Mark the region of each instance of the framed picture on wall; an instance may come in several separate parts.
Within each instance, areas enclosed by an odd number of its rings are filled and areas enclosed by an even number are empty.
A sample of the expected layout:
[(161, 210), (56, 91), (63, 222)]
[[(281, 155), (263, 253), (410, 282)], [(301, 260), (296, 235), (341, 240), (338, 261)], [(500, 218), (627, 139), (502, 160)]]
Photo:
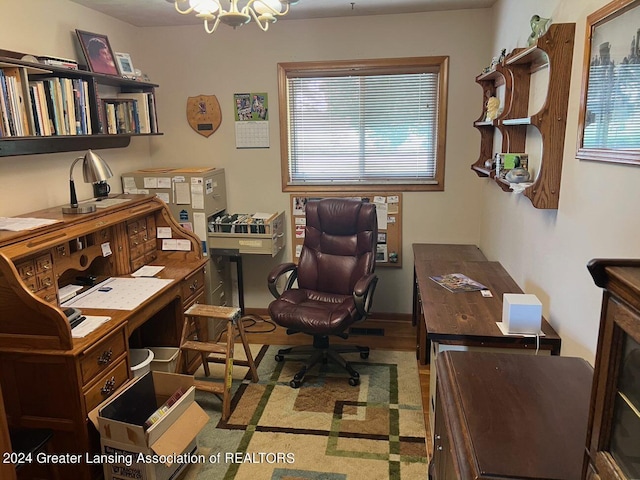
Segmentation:
[(577, 154), (578, 159), (640, 165), (640, 65), (640, 0), (615, 0), (587, 17), (587, 25), (582, 92), (579, 122), (579, 136)]
[(76, 33), (83, 53), (87, 62), (88, 67), (92, 72), (118, 76), (119, 74), (114, 55), (108, 39), (106, 35), (88, 32), (76, 29)]

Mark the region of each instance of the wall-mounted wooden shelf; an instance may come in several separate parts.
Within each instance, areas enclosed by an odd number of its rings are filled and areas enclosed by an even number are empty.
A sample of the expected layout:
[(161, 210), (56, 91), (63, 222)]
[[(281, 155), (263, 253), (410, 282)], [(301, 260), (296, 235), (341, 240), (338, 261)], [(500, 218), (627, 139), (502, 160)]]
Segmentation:
[[(145, 136), (162, 135), (158, 130), (155, 109), (155, 84), (120, 77), (29, 62), (10, 56), (0, 56), (0, 71), (13, 82), (14, 97), (19, 105), (11, 109), (9, 98), (5, 96), (0, 106), (0, 157), (74, 151), (90, 149), (121, 148), (128, 146), (132, 136)], [(148, 103), (144, 107), (137, 102), (134, 110), (132, 100), (128, 105), (127, 128), (119, 128), (117, 133), (108, 133), (108, 118), (102, 98), (117, 96), (123, 94), (143, 94)], [(65, 84), (72, 85), (64, 94), (60, 104), (55, 102), (52, 84), (47, 84), (45, 89), (39, 91), (45, 96), (39, 103), (30, 87), (50, 80), (61, 84), (60, 94)], [(38, 122), (38, 116), (51, 125), (52, 135), (43, 133), (43, 123)], [(147, 119), (150, 126), (148, 133), (135, 126), (143, 124), (143, 119)], [(56, 128), (55, 114), (59, 122), (66, 122), (67, 130)], [(46, 102), (49, 115), (46, 119), (40, 106)], [(17, 122), (22, 126), (20, 133), (14, 126)], [(15, 52), (0, 51), (0, 55), (7, 55)], [(77, 123), (71, 126), (71, 122), (75, 116)], [(121, 126), (123, 116), (118, 119)], [(68, 109), (74, 109), (72, 116)], [(67, 104), (65, 99), (71, 97)]]
[[(539, 169), (532, 184), (524, 190), (524, 195), (529, 198), (535, 209), (558, 209), (563, 155), (575, 30), (575, 23), (552, 24), (548, 31), (537, 40), (536, 44), (528, 48), (515, 49), (493, 71), (476, 76), (476, 82), (483, 88), (483, 114), (474, 124), (481, 134), (479, 159), (470, 167), (478, 176), (492, 178), (504, 191), (511, 191), (509, 183), (495, 176), (495, 171), (486, 167), (485, 162), (492, 159), (495, 153), (525, 153), (527, 129), (533, 126), (541, 133), (542, 151)], [(544, 104), (538, 112), (529, 113), (529, 93), (532, 74), (544, 68), (549, 68), (549, 80)], [(503, 110), (499, 117), (491, 122), (485, 121), (484, 105), (488, 97), (495, 96), (497, 87), (504, 84), (504, 101)], [(502, 134), (501, 146), (494, 145), (495, 128)]]

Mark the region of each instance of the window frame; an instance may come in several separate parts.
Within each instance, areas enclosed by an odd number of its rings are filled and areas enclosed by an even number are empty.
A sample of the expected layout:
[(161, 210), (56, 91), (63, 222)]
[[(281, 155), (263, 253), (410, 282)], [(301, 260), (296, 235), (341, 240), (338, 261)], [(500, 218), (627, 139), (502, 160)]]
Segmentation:
[[(304, 192), (367, 191), (372, 192), (393, 190), (398, 191), (444, 191), (448, 85), (448, 56), (431, 56), (427, 57), (415, 57), (357, 60), (294, 62), (277, 63), (278, 83), (279, 120), (280, 138), (282, 192)], [(356, 73), (360, 75), (391, 74), (424, 73), (438, 73), (438, 108), (435, 168), (437, 168), (433, 183), (376, 183), (291, 185), (289, 174), (289, 140), (288, 79), (297, 77), (342, 76)]]

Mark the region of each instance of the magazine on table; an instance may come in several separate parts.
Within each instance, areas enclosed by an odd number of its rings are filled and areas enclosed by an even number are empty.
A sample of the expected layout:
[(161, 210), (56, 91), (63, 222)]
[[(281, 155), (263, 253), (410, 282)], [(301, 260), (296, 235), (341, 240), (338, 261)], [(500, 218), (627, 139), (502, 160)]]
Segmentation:
[(486, 290), (487, 287), (463, 274), (459, 273), (454, 273), (438, 276), (429, 277), (440, 285), (453, 293)]

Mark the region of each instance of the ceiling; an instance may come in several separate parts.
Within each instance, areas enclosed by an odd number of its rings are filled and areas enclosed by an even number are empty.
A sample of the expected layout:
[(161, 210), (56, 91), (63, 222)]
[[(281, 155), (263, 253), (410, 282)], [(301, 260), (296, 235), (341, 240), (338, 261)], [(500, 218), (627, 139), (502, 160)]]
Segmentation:
[[(484, 8), (492, 6), (497, 0), (301, 0), (296, 5), (292, 6), (289, 14), (281, 20), (332, 17), (407, 13), (478, 8)], [(201, 24), (202, 20), (195, 17), (195, 14), (181, 15), (177, 13), (172, 0), (71, 0), (76, 3), (118, 19), (135, 26), (143, 27), (152, 26), (171, 26)], [(223, 0), (223, 5), (229, 3)], [(241, 0), (240, 5), (246, 3)]]

